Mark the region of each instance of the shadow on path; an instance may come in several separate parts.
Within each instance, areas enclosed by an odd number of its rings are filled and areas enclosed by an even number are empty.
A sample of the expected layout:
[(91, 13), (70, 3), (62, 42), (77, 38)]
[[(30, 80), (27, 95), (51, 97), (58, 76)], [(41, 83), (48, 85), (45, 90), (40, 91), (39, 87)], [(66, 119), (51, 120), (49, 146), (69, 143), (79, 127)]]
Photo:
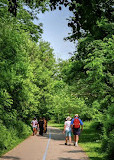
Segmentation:
[(17, 157), (7, 156), (2, 156), (1, 158), (0, 156), (0, 160), (1, 160), (4, 159), (2, 160), (9, 159), (15, 160), (19, 160), (21, 159)]
[(72, 151), (68, 151), (68, 153), (80, 153), (78, 152), (82, 153), (86, 153), (82, 150), (70, 150)]
[[(63, 134), (61, 130), (54, 128), (48, 127), (48, 130), (46, 134), (42, 134), (44, 135), (40, 137), (44, 137), (49, 138), (49, 134), (51, 134), (51, 139), (60, 141), (63, 140), (61, 141), (65, 140), (65, 134)], [(39, 134), (38, 136), (40, 136)]]
[(87, 160), (85, 159), (76, 159), (68, 158), (64, 158), (60, 157), (59, 160)]

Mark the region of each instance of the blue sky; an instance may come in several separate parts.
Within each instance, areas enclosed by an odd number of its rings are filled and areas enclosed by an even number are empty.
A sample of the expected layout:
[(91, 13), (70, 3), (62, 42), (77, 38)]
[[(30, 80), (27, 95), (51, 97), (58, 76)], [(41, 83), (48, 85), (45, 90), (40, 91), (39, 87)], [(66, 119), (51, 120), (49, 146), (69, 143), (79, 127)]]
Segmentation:
[[(71, 12), (66, 8), (64, 7), (61, 11), (59, 10), (52, 11), (46, 12), (43, 14), (38, 14), (39, 21), (42, 23), (43, 23), (43, 28), (44, 32), (42, 36), (43, 40), (50, 42), (51, 46), (54, 50), (55, 57), (56, 59), (60, 58), (64, 60), (65, 60), (71, 57), (72, 56), (67, 53), (72, 52), (76, 49), (75, 48), (74, 44), (69, 41), (64, 41), (63, 39), (69, 35), (67, 34), (71, 32), (71, 29), (67, 26), (67, 22), (69, 22), (65, 19), (70, 17), (68, 16), (71, 16)], [(37, 21), (33, 21), (36, 23), (37, 25)]]

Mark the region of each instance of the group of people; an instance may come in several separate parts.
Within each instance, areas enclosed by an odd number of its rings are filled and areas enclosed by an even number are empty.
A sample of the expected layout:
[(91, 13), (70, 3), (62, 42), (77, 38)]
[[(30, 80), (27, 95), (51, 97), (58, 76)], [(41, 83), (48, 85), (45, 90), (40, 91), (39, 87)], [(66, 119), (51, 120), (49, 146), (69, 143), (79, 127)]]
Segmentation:
[[(71, 145), (71, 133), (73, 133), (74, 137), (74, 146), (76, 146), (77, 148), (78, 144), (80, 132), (83, 130), (83, 123), (81, 119), (79, 118), (78, 114), (75, 114), (74, 118), (71, 120), (71, 117), (68, 116), (66, 119), (65, 123), (64, 124), (64, 129), (63, 134), (64, 132), (66, 137), (65, 140), (65, 145), (67, 145), (68, 137), (69, 139), (69, 145)], [(81, 130), (80, 128), (81, 125)]]
[[(63, 133), (65, 133), (65, 144), (66, 146), (69, 138), (69, 145), (71, 145), (71, 135), (73, 132), (74, 138), (74, 146), (78, 146), (79, 137), (80, 133), (83, 129), (83, 123), (81, 119), (79, 118), (78, 114), (75, 114), (74, 118), (71, 121), (71, 117), (68, 116), (66, 119), (65, 123), (64, 124), (64, 129)], [(42, 134), (47, 132), (47, 122), (45, 118), (40, 118), (38, 122), (35, 116), (31, 123), (33, 130), (33, 136), (37, 134), (38, 130), (39, 130), (39, 135), (43, 135), (42, 136), (44, 135)], [(80, 127), (81, 125), (81, 129)]]
[(47, 120), (44, 118), (40, 118), (38, 122), (35, 116), (32, 121), (31, 120), (31, 124), (33, 129), (33, 136), (37, 134), (37, 133), (39, 129), (39, 135), (43, 136), (44, 135), (42, 134), (47, 132)]

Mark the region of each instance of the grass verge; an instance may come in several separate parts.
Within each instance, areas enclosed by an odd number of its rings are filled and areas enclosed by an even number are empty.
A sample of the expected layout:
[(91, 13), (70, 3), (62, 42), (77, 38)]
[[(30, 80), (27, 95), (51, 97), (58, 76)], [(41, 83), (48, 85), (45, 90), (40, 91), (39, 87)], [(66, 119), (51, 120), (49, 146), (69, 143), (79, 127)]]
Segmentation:
[(80, 145), (86, 153), (90, 159), (91, 160), (102, 160), (104, 159), (104, 155), (101, 151), (101, 140), (99, 131), (97, 130), (96, 129), (93, 124), (95, 122), (90, 121), (88, 122), (84, 122), (84, 129), (81, 134), (80, 137), (79, 143)]
[(48, 122), (48, 126), (54, 127), (58, 128), (62, 130), (64, 129), (64, 124), (62, 124), (52, 123)]
[(8, 128), (6, 128), (2, 123), (1, 127), (2, 129), (0, 133), (0, 157), (2, 156), (9, 151), (15, 147), (24, 140), (32, 134), (32, 132), (31, 127), (25, 124), (23, 123), (25, 122), (19, 122), (18, 120), (17, 125), (21, 124), (20, 125), (18, 129), (18, 127), (16, 128), (15, 126), (11, 126)]
[(0, 158), (2, 156), (14, 148), (19, 144), (25, 140), (27, 138), (28, 138), (27, 136), (26, 138), (20, 139), (17, 138), (15, 142), (13, 144), (9, 144), (11, 145), (7, 148), (0, 151)]

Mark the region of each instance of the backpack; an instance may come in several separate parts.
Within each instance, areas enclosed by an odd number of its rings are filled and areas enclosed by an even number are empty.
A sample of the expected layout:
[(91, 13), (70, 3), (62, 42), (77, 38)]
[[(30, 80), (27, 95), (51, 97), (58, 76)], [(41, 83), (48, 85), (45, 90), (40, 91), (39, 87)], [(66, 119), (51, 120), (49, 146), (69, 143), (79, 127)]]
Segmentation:
[(74, 121), (74, 128), (80, 128), (80, 123), (79, 118), (75, 118)]

